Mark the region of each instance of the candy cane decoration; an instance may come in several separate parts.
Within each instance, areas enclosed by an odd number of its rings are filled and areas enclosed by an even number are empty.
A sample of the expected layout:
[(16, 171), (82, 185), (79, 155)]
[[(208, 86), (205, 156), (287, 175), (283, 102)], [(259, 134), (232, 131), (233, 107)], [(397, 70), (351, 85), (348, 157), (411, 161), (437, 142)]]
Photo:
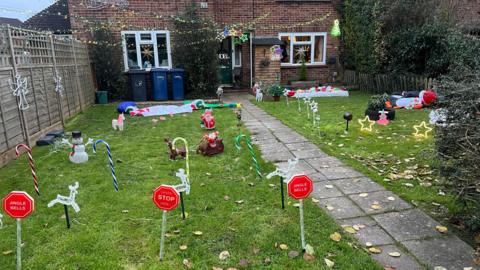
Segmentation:
[(96, 153), (96, 146), (98, 143), (102, 143), (105, 144), (107, 150), (108, 160), (109, 158), (109, 163), (113, 180), (113, 184), (116, 191), (118, 191), (118, 184), (116, 176), (115, 171), (114, 165), (109, 144), (103, 140), (97, 140), (93, 145), (93, 152)]
[(238, 150), (241, 150), (241, 146), (240, 142), (242, 139), (242, 137), (245, 141), (248, 148), (254, 164), (256, 171), (257, 175), (261, 178), (262, 178), (262, 175), (260, 171), (260, 167), (257, 160), (250, 140), (246, 135), (240, 134), (235, 139), (235, 145)]
[(19, 98), (18, 101), (18, 108), (23, 111), (23, 110), (27, 110), (29, 107), (28, 100), (27, 102), (26, 94), (28, 93), (27, 82), (27, 78), (23, 78), (19, 75), (15, 75), (15, 82), (9, 81), (9, 82), (13, 95)]
[(175, 150), (175, 143), (180, 140), (181, 141), (184, 143), (186, 154), (185, 153), (186, 170), (185, 168), (186, 172), (187, 182), (190, 183), (189, 178), (189, 150), (187, 140), (181, 137), (176, 137), (178, 138), (174, 138), (174, 139), (172, 142), (172, 149)]
[(17, 157), (19, 157), (21, 155), (20, 150), (20, 148), (24, 148), (26, 151), (28, 156), (28, 160), (32, 175), (34, 184), (34, 187), (37, 194), (40, 195), (38, 186), (38, 182), (36, 172), (34, 161), (32, 155), (32, 151), (30, 147), (29, 147), (25, 144), (20, 144), (16, 146), (15, 151)]

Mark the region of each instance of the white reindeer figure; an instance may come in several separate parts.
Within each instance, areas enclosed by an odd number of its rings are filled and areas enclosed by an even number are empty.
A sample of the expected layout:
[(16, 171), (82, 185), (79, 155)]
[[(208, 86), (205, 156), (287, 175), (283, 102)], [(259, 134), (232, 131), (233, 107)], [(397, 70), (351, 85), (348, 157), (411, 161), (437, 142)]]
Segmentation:
[(58, 194), (56, 198), (56, 199), (53, 200), (49, 202), (47, 206), (50, 208), (51, 207), (58, 203), (68, 206), (70, 206), (74, 209), (75, 213), (80, 211), (80, 207), (79, 206), (75, 201), (76, 194), (78, 194), (77, 190), (79, 186), (79, 185), (78, 181), (77, 183), (76, 181), (74, 185), (69, 185), (70, 194), (69, 197), (63, 196)]
[(190, 185), (189, 180), (186, 174), (184, 169), (179, 169), (177, 173), (176, 172), (176, 176), (180, 178), (182, 182), (183, 183), (175, 186), (173, 187), (179, 192), (184, 192), (188, 195), (189, 195), (190, 189)]
[(288, 93), (289, 91), (286, 87), (283, 92), (284, 97), (285, 95), (287, 106), (289, 106)]
[(216, 93), (218, 98), (218, 101), (221, 102), (224, 92), (224, 90), (222, 86), (220, 85), (217, 89)]
[(293, 176), (295, 168), (297, 165), (299, 161), (298, 157), (294, 159), (289, 159), (288, 161), (288, 165), (287, 169), (284, 169), (276, 168), (276, 170), (268, 174), (266, 177), (268, 179), (272, 178), (274, 176), (278, 176), (282, 178), (283, 178), (284, 182), (287, 181)]
[(256, 82), (253, 88), (255, 92), (256, 97), (256, 101), (259, 102), (263, 100), (262, 86), (262, 83), (261, 82), (257, 82), (257, 84)]
[(115, 130), (123, 131), (124, 124), (123, 120), (124, 122), (125, 119), (123, 112), (121, 115), (120, 113), (117, 119), (112, 119), (112, 128)]

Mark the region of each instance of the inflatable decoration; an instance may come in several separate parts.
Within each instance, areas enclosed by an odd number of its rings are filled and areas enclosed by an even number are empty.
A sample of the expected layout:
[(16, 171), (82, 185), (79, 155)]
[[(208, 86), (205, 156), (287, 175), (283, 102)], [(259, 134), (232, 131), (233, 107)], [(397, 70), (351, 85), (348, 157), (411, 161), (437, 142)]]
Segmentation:
[(201, 115), (201, 127), (206, 129), (209, 130), (215, 129), (215, 119), (213, 115), (212, 114), (212, 110), (210, 109), (206, 109), (208, 110), (205, 110), (204, 114)]
[(212, 156), (223, 152), (224, 151), (224, 147), (223, 140), (218, 138), (219, 132), (217, 131), (212, 133), (204, 135), (204, 136), (200, 142), (197, 149), (197, 153), (199, 153), (205, 156)]

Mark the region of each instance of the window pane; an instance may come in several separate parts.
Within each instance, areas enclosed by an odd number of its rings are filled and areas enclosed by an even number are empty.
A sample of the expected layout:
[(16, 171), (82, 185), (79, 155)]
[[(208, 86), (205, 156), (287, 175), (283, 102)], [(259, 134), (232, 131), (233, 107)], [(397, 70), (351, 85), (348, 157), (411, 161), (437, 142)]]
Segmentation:
[(307, 42), (311, 40), (311, 36), (295, 36), (294, 38), (295, 42)]
[(316, 36), (315, 39), (315, 44), (314, 49), (315, 47), (314, 54), (314, 62), (325, 62), (324, 55), (324, 45), (325, 37), (323, 36)]
[(154, 62), (155, 56), (154, 49), (152, 44), (141, 44), (140, 47), (142, 63), (142, 67), (145, 68), (153, 67), (155, 63)]
[(305, 61), (307, 64), (311, 62), (311, 45), (294, 45), (293, 49), (294, 57), (294, 63), (299, 64), (301, 63), (302, 54), (305, 57)]
[(166, 35), (164, 34), (157, 34), (157, 44), (158, 60), (159, 64), (161, 67), (168, 66), (168, 55), (167, 44)]
[(281, 47), (282, 51), (282, 57), (281, 62), (284, 63), (290, 63), (290, 37), (288, 36), (282, 36), (281, 39), (282, 43)]
[(145, 33), (147, 34), (140, 34), (140, 39), (143, 41), (147, 41), (151, 40), (151, 34), (149, 33)]
[(239, 44), (235, 45), (235, 66), (241, 66), (241, 49), (242, 49), (241, 45), (237, 45)]
[(129, 68), (133, 67), (137, 67), (139, 66), (137, 62), (137, 53), (136, 48), (135, 35), (133, 34), (126, 34), (125, 37), (126, 47), (128, 66)]

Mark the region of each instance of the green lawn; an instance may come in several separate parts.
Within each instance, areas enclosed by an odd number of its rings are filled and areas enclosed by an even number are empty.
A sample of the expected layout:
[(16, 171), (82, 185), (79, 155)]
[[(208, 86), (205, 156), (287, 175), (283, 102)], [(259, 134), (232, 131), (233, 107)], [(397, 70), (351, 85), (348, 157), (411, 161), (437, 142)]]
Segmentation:
[[(311, 140), (327, 153), (336, 157), (372, 178), (408, 201), (425, 209), (438, 218), (447, 217), (458, 209), (458, 204), (454, 201), (454, 197), (443, 193), (440, 186), (434, 151), (434, 141), (432, 131), (427, 139), (413, 136), (415, 126), (424, 121), (428, 124), (428, 116), (429, 110), (410, 110), (402, 109), (396, 110), (396, 119), (386, 126), (375, 125), (372, 132), (360, 131), (360, 125), (357, 119), (363, 119), (368, 100), (371, 95), (351, 90), (350, 97), (337, 97), (317, 98), (320, 121), (319, 129), (313, 127), (312, 121), (307, 118), (306, 107), (301, 100), (301, 110), (299, 114), (296, 99), (289, 98), (290, 103), (287, 107), (285, 97), (279, 103), (271, 102), (255, 103), (260, 107)], [(345, 134), (345, 121), (343, 117), (344, 112), (349, 112), (353, 114), (353, 119), (350, 123), (349, 133)]]
[[(309, 199), (305, 202), (306, 241), (315, 248), (316, 260), (308, 262), (299, 257), (292, 259), (287, 255), (290, 250), (300, 250), (298, 209), (293, 206), (293, 199), (283, 212), (280, 207), (278, 185), (271, 187), (274, 182), (256, 179), (248, 151), (237, 152), (233, 144), (234, 137), (239, 133), (234, 113), (227, 108), (214, 111), (218, 129), (225, 142), (226, 152), (214, 157), (203, 157), (191, 152), (191, 170), (192, 192), (186, 199), (188, 217), (184, 222), (181, 218), (180, 208), (168, 213), (168, 233), (164, 262), (158, 260), (161, 218), (162, 212), (151, 202), (152, 190), (161, 184), (178, 184), (179, 180), (174, 175), (176, 169), (184, 167), (184, 161), (169, 161), (164, 137), (185, 137), (193, 148), (205, 132), (199, 128), (199, 112), (185, 116), (176, 116), (154, 124), (151, 118), (127, 118), (124, 133), (111, 130), (111, 119), (116, 118), (113, 105), (93, 107), (67, 122), (67, 131), (82, 130), (85, 140), (89, 137), (106, 140), (111, 146), (120, 188), (118, 193), (114, 191), (104, 146), (100, 145), (96, 157), (89, 148), (90, 161), (79, 165), (68, 162), (68, 148), (52, 153), (50, 147), (34, 147), (34, 156), (37, 166), (41, 197), (35, 195), (25, 155), (0, 170), (0, 197), (13, 190), (25, 190), (36, 199), (36, 211), (23, 222), (23, 264), (26, 269), (183, 269), (183, 260), (188, 259), (193, 265), (192, 269), (204, 269), (238, 267), (240, 259), (249, 260), (248, 269), (326, 269), (324, 257), (334, 261), (336, 269), (382, 269), (346, 234), (338, 244), (328, 238), (331, 233), (342, 230)], [(15, 269), (15, 221), (4, 214), (4, 227), (0, 231), (0, 269)], [(80, 181), (77, 200), (82, 210), (77, 214), (70, 213), (73, 219), (71, 229), (67, 231), (61, 205), (49, 208), (45, 205), (58, 194), (68, 195), (68, 185)], [(220, 261), (218, 255), (226, 249), (232, 255), (228, 260)], [(273, 170), (273, 165), (260, 162), (265, 173)], [(281, 251), (275, 244), (287, 244), (289, 248)], [(180, 245), (187, 245), (187, 251), (179, 250)], [(196, 236), (193, 231), (202, 231), (204, 235)], [(263, 263), (269, 257), (270, 264)]]

